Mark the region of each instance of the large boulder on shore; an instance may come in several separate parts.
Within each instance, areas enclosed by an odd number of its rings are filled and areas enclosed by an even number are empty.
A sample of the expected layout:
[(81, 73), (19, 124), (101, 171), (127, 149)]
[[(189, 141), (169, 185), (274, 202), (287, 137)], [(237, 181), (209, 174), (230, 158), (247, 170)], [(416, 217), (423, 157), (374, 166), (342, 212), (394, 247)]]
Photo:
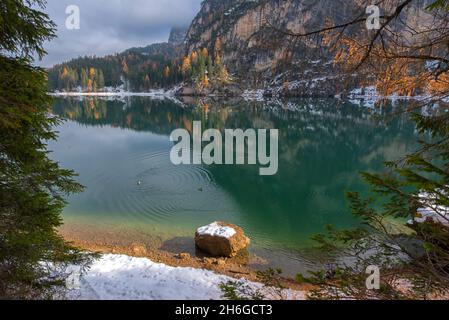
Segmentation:
[(243, 229), (235, 225), (222, 222), (214, 222), (212, 224), (198, 228), (195, 237), (195, 242), (197, 247), (204, 252), (216, 257), (234, 257), (240, 251), (248, 247), (250, 243), (250, 239), (244, 235)]

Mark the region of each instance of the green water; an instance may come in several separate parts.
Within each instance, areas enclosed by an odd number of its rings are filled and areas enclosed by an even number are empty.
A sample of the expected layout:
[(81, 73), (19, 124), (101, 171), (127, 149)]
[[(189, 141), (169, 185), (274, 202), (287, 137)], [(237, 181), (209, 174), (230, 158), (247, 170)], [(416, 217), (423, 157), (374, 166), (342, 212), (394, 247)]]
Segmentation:
[[(84, 193), (70, 197), (64, 216), (68, 221), (78, 221), (100, 226), (104, 224), (126, 226), (132, 234), (132, 229), (171, 232), (174, 238), (177, 234), (193, 234), (197, 227), (218, 220), (234, 223), (242, 227), (257, 247), (273, 252), (285, 252), (288, 257), (295, 260), (295, 251), (310, 245), (310, 237), (322, 231), (328, 223), (340, 227), (349, 227), (357, 223), (350, 214), (345, 196), (346, 191), (367, 192), (366, 187), (359, 177), (359, 172), (381, 170), (383, 161), (396, 159), (412, 148), (416, 140), (413, 124), (403, 117), (392, 117), (388, 114), (395, 108), (389, 106), (375, 110), (337, 100), (301, 100), (262, 102), (247, 102), (239, 100), (182, 104), (168, 100), (135, 97), (124, 100), (75, 99), (69, 98), (56, 100), (52, 112), (69, 120), (58, 127), (59, 141), (49, 144), (54, 156), (62, 165), (79, 173), (79, 181), (87, 187)], [(175, 166), (170, 163), (169, 153), (172, 146), (169, 136), (173, 129), (190, 128), (193, 120), (200, 120), (206, 128), (226, 129), (241, 128), (279, 129), (279, 173), (274, 176), (258, 176), (258, 166)]]

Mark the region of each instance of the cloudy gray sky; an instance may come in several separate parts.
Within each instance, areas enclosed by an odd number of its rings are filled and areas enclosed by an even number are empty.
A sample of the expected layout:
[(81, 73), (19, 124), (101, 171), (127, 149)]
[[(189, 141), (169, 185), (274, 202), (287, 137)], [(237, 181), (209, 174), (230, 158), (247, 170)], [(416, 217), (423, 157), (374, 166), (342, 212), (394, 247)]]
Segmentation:
[[(201, 0), (47, 0), (47, 11), (52, 19), (57, 25), (57, 38), (46, 44), (48, 55), (38, 64), (46, 67), (83, 55), (95, 54), (99, 56), (122, 51), (131, 47), (140, 46), (145, 46), (152, 43), (167, 41), (170, 29), (174, 26), (187, 26), (199, 10)], [(65, 12), (68, 5), (77, 5), (80, 10), (80, 30), (68, 30), (65, 25), (68, 16)]]

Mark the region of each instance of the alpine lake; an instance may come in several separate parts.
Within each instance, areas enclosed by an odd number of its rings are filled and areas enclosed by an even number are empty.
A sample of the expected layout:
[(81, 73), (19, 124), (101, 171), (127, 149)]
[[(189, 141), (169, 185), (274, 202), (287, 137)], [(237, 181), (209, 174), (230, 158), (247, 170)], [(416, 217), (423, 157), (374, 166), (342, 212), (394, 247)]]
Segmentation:
[[(54, 98), (52, 113), (66, 120), (55, 129), (59, 132), (59, 140), (50, 142), (51, 157), (60, 163), (62, 167), (72, 169), (78, 174), (77, 180), (86, 187), (84, 192), (70, 196), (63, 215), (65, 226), (73, 234), (106, 244), (152, 241), (161, 249), (175, 253), (186, 252), (196, 255), (193, 237), (197, 228), (215, 221), (223, 221), (241, 226), (251, 241), (249, 255), (258, 259), (249, 259), (255, 268), (277, 267), (290, 276), (314, 266), (314, 243), (311, 237), (326, 230), (328, 224), (342, 229), (356, 226), (359, 222), (352, 216), (345, 193), (353, 190), (367, 195), (370, 190), (360, 177), (360, 172), (383, 171), (384, 161), (397, 159), (415, 147), (417, 139), (414, 125), (406, 115), (397, 115), (396, 111), (409, 102), (390, 102), (380, 106), (364, 101), (347, 101), (336, 99), (302, 99), (251, 101), (240, 99), (189, 99), (182, 101), (167, 97), (133, 97), (121, 98), (77, 97)], [(279, 129), (279, 170), (274, 176), (259, 176), (259, 165), (174, 165), (170, 160), (170, 152), (174, 144), (169, 138), (173, 130), (181, 128), (191, 131), (194, 121), (201, 121), (204, 129)]]

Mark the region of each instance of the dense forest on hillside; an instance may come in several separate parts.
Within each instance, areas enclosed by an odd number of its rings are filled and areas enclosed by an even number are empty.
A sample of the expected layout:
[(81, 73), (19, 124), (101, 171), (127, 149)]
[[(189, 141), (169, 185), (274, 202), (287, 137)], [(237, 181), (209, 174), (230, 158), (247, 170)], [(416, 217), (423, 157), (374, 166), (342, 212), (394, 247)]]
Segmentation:
[(107, 87), (132, 91), (148, 91), (152, 89), (168, 88), (186, 80), (193, 82), (198, 89), (209, 86), (210, 81), (226, 82), (231, 78), (222, 62), (221, 53), (221, 43), (218, 38), (211, 54), (207, 48), (201, 48), (183, 56), (179, 48), (170, 43), (156, 44), (141, 48), (132, 48), (122, 53), (103, 57), (81, 57), (52, 67), (49, 71), (49, 87), (51, 91), (77, 91), (90, 92), (105, 91)]
[(161, 50), (155, 54), (149, 55), (143, 52), (142, 53), (129, 50), (120, 54), (110, 55), (103, 57), (81, 57), (62, 64), (57, 65), (49, 70), (49, 85), (51, 90), (62, 90), (67, 91), (80, 90), (90, 92), (100, 91), (105, 87), (118, 87), (122, 86), (126, 90), (143, 91), (155, 88), (167, 87), (176, 83), (183, 79), (180, 66), (180, 62), (173, 54), (173, 50), (167, 43), (167, 50)]

